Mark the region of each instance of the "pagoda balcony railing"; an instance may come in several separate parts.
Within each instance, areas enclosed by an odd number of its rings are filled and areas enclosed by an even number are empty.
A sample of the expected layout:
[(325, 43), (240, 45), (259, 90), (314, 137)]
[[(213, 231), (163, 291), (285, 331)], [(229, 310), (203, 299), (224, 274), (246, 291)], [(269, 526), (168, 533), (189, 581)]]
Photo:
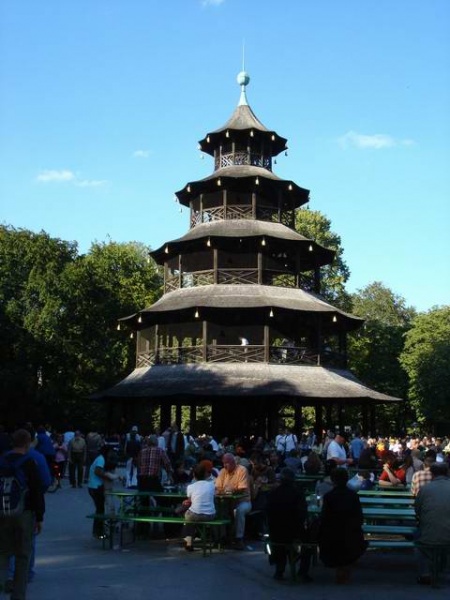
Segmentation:
[(254, 153), (245, 151), (235, 151), (237, 152), (223, 153), (216, 156), (214, 163), (215, 170), (225, 167), (239, 165), (250, 165), (264, 168), (271, 171), (272, 169), (272, 164), (271, 157), (262, 155), (258, 153)]
[(254, 268), (245, 269), (235, 268), (229, 268), (225, 269), (217, 269), (217, 278), (213, 269), (181, 274), (182, 275), (172, 275), (166, 278), (164, 292), (167, 293), (181, 288), (188, 288), (206, 285), (219, 284), (254, 284), (271, 285), (279, 287), (296, 288), (297, 284), (296, 276), (282, 271), (264, 269), (259, 279), (258, 269)]
[(279, 212), (278, 208), (270, 206), (262, 206), (240, 205), (234, 205), (220, 206), (208, 208), (204, 208), (200, 211), (191, 211), (191, 221), (190, 226), (193, 228), (203, 223), (209, 223), (217, 221), (246, 219), (253, 220), (261, 220), (271, 222), (280, 222), (292, 228), (292, 211), (283, 211)]
[(295, 346), (269, 346), (266, 353), (265, 345), (223, 345), (209, 344), (205, 345), (170, 347), (159, 347), (157, 351), (147, 351), (138, 353), (136, 364), (137, 368), (159, 365), (180, 364), (195, 364), (207, 362), (234, 363), (262, 363), (292, 365), (324, 366), (334, 368), (345, 368), (345, 358), (342, 354), (328, 350), (319, 354), (312, 350), (305, 347)]

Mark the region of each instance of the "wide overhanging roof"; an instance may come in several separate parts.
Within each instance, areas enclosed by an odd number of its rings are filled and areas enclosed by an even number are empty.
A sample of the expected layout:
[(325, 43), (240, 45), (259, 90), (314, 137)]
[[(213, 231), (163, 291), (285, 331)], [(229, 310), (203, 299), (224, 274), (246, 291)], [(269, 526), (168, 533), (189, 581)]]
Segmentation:
[(218, 320), (222, 313), (222, 318), (229, 319), (228, 311), (236, 313), (237, 309), (244, 320), (251, 320), (261, 321), (269, 309), (274, 313), (274, 324), (278, 317), (278, 312), (288, 311), (299, 318), (305, 314), (314, 313), (327, 319), (330, 327), (337, 331), (342, 328), (347, 331), (359, 328), (364, 320), (349, 314), (329, 304), (317, 295), (297, 288), (286, 288), (274, 286), (258, 285), (213, 284), (179, 289), (165, 294), (153, 305), (137, 313), (119, 320), (137, 329), (145, 326), (136, 327), (137, 318), (141, 317), (146, 327), (154, 323), (191, 321), (195, 310), (200, 312), (200, 319), (210, 319)]
[(202, 193), (214, 192), (222, 188), (232, 191), (242, 192), (242, 190), (259, 191), (266, 194), (273, 194), (276, 199), (280, 190), (283, 194), (285, 199), (289, 200), (291, 207), (299, 207), (309, 201), (309, 190), (298, 186), (294, 181), (282, 179), (271, 171), (261, 167), (250, 165), (233, 165), (218, 169), (206, 178), (188, 183), (184, 188), (175, 193), (180, 203), (187, 206), (192, 199)]
[(282, 224), (255, 220), (244, 219), (240, 220), (227, 220), (201, 224), (191, 229), (182, 237), (168, 242), (150, 253), (156, 262), (162, 263), (169, 257), (191, 250), (200, 248), (206, 238), (214, 245), (214, 239), (220, 239), (222, 243), (221, 247), (227, 247), (226, 241), (235, 249), (237, 239), (265, 238), (265, 254), (273, 246), (280, 252), (283, 248), (288, 252), (292, 252), (299, 245), (312, 246), (312, 251), (306, 250), (305, 256), (304, 270), (329, 264), (333, 261), (335, 252), (322, 246), (298, 233), (294, 230)]
[(130, 375), (113, 387), (92, 396), (92, 399), (102, 400), (110, 398), (151, 399), (186, 397), (210, 399), (218, 396), (238, 398), (267, 397), (274, 396), (278, 398), (295, 399), (304, 399), (311, 402), (334, 401), (347, 401), (355, 404), (361, 401), (388, 402), (398, 402), (402, 399), (377, 392), (364, 385), (348, 370), (336, 370), (315, 366), (276, 365), (263, 363), (253, 363), (211, 364), (161, 365), (135, 369)]

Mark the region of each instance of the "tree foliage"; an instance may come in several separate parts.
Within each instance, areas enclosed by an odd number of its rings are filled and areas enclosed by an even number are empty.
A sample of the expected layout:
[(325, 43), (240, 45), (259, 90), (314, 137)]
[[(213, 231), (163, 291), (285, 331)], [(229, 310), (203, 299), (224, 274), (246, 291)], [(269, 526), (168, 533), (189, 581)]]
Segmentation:
[(350, 306), (350, 299), (348, 294), (345, 289), (345, 285), (348, 280), (350, 275), (350, 271), (343, 257), (344, 252), (341, 242), (340, 236), (331, 230), (331, 221), (324, 215), (320, 212), (307, 209), (301, 209), (296, 212), (296, 220), (295, 227), (297, 232), (306, 237), (311, 239), (329, 249), (334, 250), (336, 254), (333, 263), (321, 268), (321, 272), (322, 290), (321, 295), (330, 303), (344, 310), (348, 310)]
[(147, 247), (137, 243), (94, 243), (86, 255), (78, 255), (76, 244), (52, 238), (44, 232), (37, 233), (1, 226), (0, 231), (0, 324), (2, 333), (0, 343), (0, 407), (4, 417), (12, 423), (27, 418), (73, 418), (87, 413), (86, 396), (95, 390), (112, 384), (131, 369), (134, 359), (134, 343), (123, 333), (116, 330), (117, 319), (152, 303), (159, 293), (161, 282), (154, 262), (149, 260)]
[(409, 376), (409, 394), (412, 405), (416, 412), (417, 420), (425, 425), (433, 427), (438, 423), (444, 423), (449, 424), (450, 420), (450, 306), (434, 307), (426, 313), (420, 314), (414, 319), (412, 327), (406, 335), (404, 349), (399, 360)]
[[(394, 293), (380, 282), (373, 282), (352, 296), (352, 313), (365, 319), (364, 326), (349, 337), (349, 359), (350, 367), (363, 382), (377, 390), (395, 397), (406, 399), (408, 386), (407, 377), (399, 362), (399, 357), (403, 349), (405, 333), (409, 330), (416, 311), (411, 307), (407, 307), (404, 298)], [(384, 411), (385, 425), (389, 426), (389, 421), (399, 421), (400, 415), (398, 406), (386, 407)]]

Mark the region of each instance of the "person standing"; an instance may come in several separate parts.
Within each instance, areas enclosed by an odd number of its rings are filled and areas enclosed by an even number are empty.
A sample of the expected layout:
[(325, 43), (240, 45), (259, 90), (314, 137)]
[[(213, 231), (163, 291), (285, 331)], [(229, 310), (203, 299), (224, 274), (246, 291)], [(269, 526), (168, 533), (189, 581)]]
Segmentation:
[[(286, 467), (281, 470), (280, 479), (280, 485), (269, 492), (267, 503), (267, 516), (269, 533), (271, 544), (271, 564), (275, 565), (274, 579), (282, 580), (287, 562), (288, 546), (296, 540), (306, 541), (306, 533), (305, 524), (307, 517), (307, 506), (303, 490), (296, 488), (294, 484), (295, 480), (295, 472), (291, 469)], [(305, 584), (313, 580), (308, 574), (311, 558), (311, 552), (305, 550), (302, 546), (300, 557), (299, 576)]]
[(80, 487), (81, 489), (83, 482), (83, 473), (87, 452), (86, 442), (79, 430), (75, 432), (74, 438), (68, 443), (68, 448), (69, 477), (72, 488)]
[(353, 462), (351, 458), (347, 458), (347, 455), (344, 444), (345, 444), (345, 437), (340, 433), (336, 433), (335, 438), (331, 440), (328, 446), (327, 450), (326, 459), (327, 461), (333, 459), (336, 463), (338, 467), (347, 468), (347, 466)]
[[(110, 468), (109, 455), (114, 453), (106, 444), (101, 450), (99, 454), (92, 464), (89, 471), (88, 486), (88, 491), (94, 503), (95, 509), (95, 513), (99, 515), (103, 515), (105, 511), (105, 489), (104, 482), (109, 479), (105, 472)], [(104, 524), (102, 519), (93, 519), (93, 536), (99, 539), (103, 539), (104, 535)]]
[(148, 439), (147, 445), (142, 448), (137, 457), (137, 473), (138, 487), (139, 491), (162, 491), (161, 478), (162, 469), (165, 469), (170, 479), (173, 473), (172, 465), (165, 451), (158, 447), (158, 439), (156, 435), (152, 434)]
[(365, 551), (367, 546), (362, 529), (363, 521), (362, 507), (357, 493), (347, 487), (348, 473), (346, 469), (338, 468), (331, 472), (331, 477), (334, 487), (323, 496), (323, 502), (320, 525), (319, 542), (320, 557), (325, 566), (336, 569), (336, 583), (341, 584), (349, 583), (351, 566)]
[(416, 541), (418, 543), (417, 554), (419, 571), (418, 584), (431, 584), (431, 550), (426, 547), (420, 547), (421, 543), (425, 545), (450, 545), (450, 487), (449, 468), (447, 464), (434, 462), (430, 468), (432, 480), (421, 488), (415, 500), (415, 510), (419, 523), (419, 533)]
[(184, 452), (185, 448), (184, 437), (178, 426), (176, 422), (172, 422), (170, 429), (170, 434), (168, 438), (166, 449), (171, 462), (173, 467), (184, 457)]
[(16, 464), (25, 481), (27, 490), (25, 495), (23, 512), (10, 516), (3, 515), (0, 519), (0, 581), (4, 587), (7, 577), (7, 572), (10, 555), (15, 557), (15, 567), (11, 598), (25, 599), (28, 580), (28, 569), (32, 547), (33, 532), (41, 533), (45, 509), (45, 503), (38, 468), (35, 462), (28, 454), (31, 443), (30, 433), (24, 429), (19, 429), (12, 434), (13, 449), (1, 457), (0, 464), (0, 474), (6, 474), (11, 466)]

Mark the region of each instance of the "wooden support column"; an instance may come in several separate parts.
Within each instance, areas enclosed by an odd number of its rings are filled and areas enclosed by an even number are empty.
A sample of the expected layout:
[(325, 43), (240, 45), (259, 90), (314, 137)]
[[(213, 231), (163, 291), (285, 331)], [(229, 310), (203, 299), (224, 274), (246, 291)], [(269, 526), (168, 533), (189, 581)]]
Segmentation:
[(203, 194), (201, 193), (199, 197), (199, 205), (200, 219), (200, 223), (202, 223), (204, 222), (203, 211)]
[(332, 408), (333, 408), (331, 403), (328, 403), (326, 406), (326, 428), (327, 430), (332, 429), (334, 430), (333, 426), (332, 417)]
[(167, 282), (169, 274), (168, 262), (166, 260), (164, 263), (164, 291), (166, 294), (167, 290)]
[(170, 426), (171, 420), (171, 406), (170, 402), (164, 402), (161, 404), (160, 417), (160, 426), (161, 432), (164, 431)]
[(182, 408), (181, 404), (177, 404), (176, 407), (175, 420), (181, 431), (182, 412)]
[(258, 251), (257, 259), (258, 263), (257, 267), (258, 269), (258, 284), (261, 285), (263, 284), (263, 255), (261, 251)]
[(376, 415), (375, 406), (373, 403), (371, 406), (370, 404), (369, 418), (370, 434), (371, 436), (375, 436), (377, 432), (376, 423)]
[(154, 341), (155, 361), (156, 365), (159, 361), (159, 326), (160, 325), (156, 324), (154, 330), (154, 334), (155, 336)]
[(343, 433), (344, 429), (344, 420), (343, 422), (344, 414), (343, 405), (340, 403), (338, 406), (338, 424), (340, 432)]
[(257, 208), (256, 197), (256, 193), (254, 192), (252, 192), (252, 218), (255, 219), (257, 218)]
[(225, 188), (223, 191), (223, 217), (225, 221), (227, 218), (227, 210), (228, 204), (227, 191)]
[(322, 326), (320, 314), (317, 319), (317, 337), (316, 341), (317, 351), (317, 365), (320, 366), (321, 364), (321, 360), (322, 338)]
[(298, 438), (302, 435), (301, 434), (303, 430), (303, 424), (302, 407), (297, 398), (294, 403), (294, 414), (295, 432)]
[(207, 321), (203, 319), (202, 326), (202, 347), (203, 361), (207, 363), (207, 334), (208, 330), (207, 325)]
[(182, 267), (182, 258), (181, 254), (179, 254), (178, 259), (179, 281), (179, 288), (180, 290), (183, 286)]
[(323, 406), (322, 404), (318, 404), (314, 407), (315, 409), (315, 423), (314, 430), (318, 440), (319, 442), (322, 438), (322, 433), (324, 428), (323, 419)]
[(320, 268), (317, 266), (315, 266), (314, 271), (314, 292), (318, 294), (320, 294), (321, 288), (321, 281)]
[(278, 193), (278, 222), (281, 223), (282, 223), (282, 210), (283, 196), (281, 190), (279, 190)]
[(362, 435), (367, 436), (369, 432), (369, 414), (368, 407), (367, 403), (363, 403), (361, 408), (362, 410)]
[(214, 246), (213, 253), (213, 270), (214, 284), (217, 284), (219, 280), (218, 275), (218, 249)]
[(269, 363), (270, 361), (270, 332), (269, 327), (266, 323), (264, 326), (264, 362)]
[(196, 436), (199, 432), (196, 431), (197, 412), (197, 408), (195, 404), (190, 406), (189, 417), (189, 423), (190, 431), (191, 435), (195, 434)]

